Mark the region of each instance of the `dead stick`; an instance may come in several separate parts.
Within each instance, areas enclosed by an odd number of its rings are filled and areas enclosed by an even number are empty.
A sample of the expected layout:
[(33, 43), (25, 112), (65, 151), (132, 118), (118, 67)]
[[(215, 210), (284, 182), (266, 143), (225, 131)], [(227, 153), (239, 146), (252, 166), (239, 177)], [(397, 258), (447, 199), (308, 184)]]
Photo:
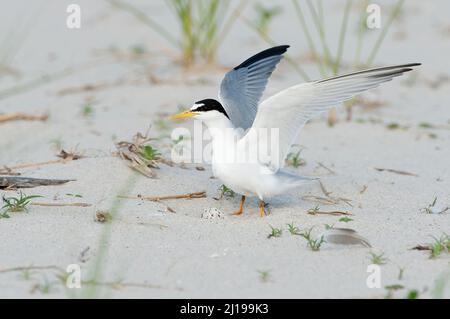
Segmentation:
[(339, 203), (335, 200), (334, 199), (317, 196), (309, 195), (305, 195), (307, 196), (303, 196), (302, 199), (308, 201), (313, 201), (322, 203), (326, 205), (334, 205)]
[(149, 196), (140, 196), (142, 195), (134, 196), (127, 196), (121, 195), (117, 196), (120, 198), (127, 199), (140, 199), (149, 201), (158, 202), (164, 200), (186, 199), (206, 198), (206, 191), (201, 191), (203, 192), (198, 192), (185, 194), (181, 195), (158, 196), (153, 196), (155, 197)]
[(51, 266), (27, 266), (8, 268), (4, 269), (0, 269), (0, 273), (4, 273), (21, 271), (34, 270), (51, 270), (64, 271), (63, 269), (59, 267), (54, 265), (49, 265)]
[(12, 177), (4, 176), (0, 176), (0, 188), (30, 188), (40, 186), (60, 185), (67, 183), (74, 180), (66, 180), (44, 179), (32, 178), (22, 177), (10, 176)]
[(332, 194), (332, 192), (327, 191), (325, 187), (322, 182), (323, 181), (319, 181), (320, 186), (323, 193), (326, 197), (330, 197), (330, 194)]
[(12, 170), (17, 169), (29, 168), (36, 167), (53, 164), (64, 163), (71, 161), (72, 160), (61, 159), (57, 159), (59, 160), (53, 160), (44, 162), (34, 163), (21, 164), (14, 166), (8, 166), (7, 168)]
[(318, 165), (326, 170), (330, 173), (334, 175), (336, 174), (335, 171), (334, 171), (323, 164), (324, 163), (318, 162)]
[(414, 250), (418, 250), (420, 251), (427, 250), (432, 250), (432, 248), (428, 245), (418, 245), (410, 249)]
[(8, 114), (0, 114), (0, 123), (11, 121), (23, 120), (28, 121), (45, 121), (48, 119), (48, 115), (37, 116), (25, 114), (23, 113), (12, 113)]
[(393, 169), (377, 168), (375, 167), (374, 169), (380, 172), (384, 172), (384, 171), (401, 175), (404, 175), (418, 177), (419, 175), (410, 172), (398, 170)]
[(324, 215), (341, 216), (343, 215), (348, 216), (352, 216), (353, 214), (348, 212), (336, 211), (324, 212), (326, 211), (309, 211), (308, 214), (313, 215)]
[(93, 205), (86, 203), (48, 203), (34, 202), (30, 204), (35, 206), (52, 207), (90, 207)]

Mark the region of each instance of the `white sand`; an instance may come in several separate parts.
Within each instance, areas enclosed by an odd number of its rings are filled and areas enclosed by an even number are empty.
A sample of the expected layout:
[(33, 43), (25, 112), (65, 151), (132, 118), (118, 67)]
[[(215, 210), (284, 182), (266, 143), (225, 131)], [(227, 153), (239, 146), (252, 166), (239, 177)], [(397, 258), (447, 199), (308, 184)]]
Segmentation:
[[(327, 297), (376, 298), (386, 296), (385, 285), (399, 284), (405, 287), (394, 295), (401, 298), (411, 289), (419, 290), (421, 297), (430, 297), (438, 277), (449, 270), (449, 254), (430, 260), (429, 252), (410, 250), (414, 246), (431, 242), (431, 237), (450, 232), (449, 214), (430, 215), (419, 211), (437, 196), (439, 205), (450, 206), (450, 109), (448, 78), (436, 89), (429, 82), (450, 74), (449, 1), (434, 1), (433, 5), (407, 2), (400, 20), (394, 24), (376, 60), (378, 66), (419, 61), (425, 64), (412, 74), (383, 86), (364, 97), (384, 103), (382, 107), (371, 109), (356, 107), (353, 122), (343, 121), (345, 111), (340, 110), (341, 122), (329, 129), (324, 119), (315, 121), (304, 129), (299, 139), (306, 165), (297, 169), (300, 174), (319, 176), (332, 195), (351, 199), (353, 207), (342, 204), (328, 206), (320, 204), (321, 210), (345, 210), (354, 213), (351, 223), (338, 222), (340, 217), (307, 215), (307, 210), (318, 204), (300, 199), (306, 195), (324, 196), (317, 182), (270, 201), (272, 214), (262, 219), (258, 217), (256, 200), (249, 200), (243, 217), (229, 216), (238, 207), (239, 197), (215, 201), (220, 181), (211, 179), (210, 165), (203, 171), (161, 165), (157, 180), (138, 176), (135, 186), (126, 190), (127, 194), (170, 195), (206, 190), (208, 195), (205, 199), (167, 201), (177, 213), (168, 213), (161, 203), (124, 200), (107, 246), (107, 262), (102, 267), (102, 281), (160, 285), (159, 289), (130, 287), (103, 290), (101, 296), (126, 297), (272, 298)], [(110, 153), (114, 150), (113, 137), (129, 140), (136, 132), (145, 130), (162, 113), (175, 113), (178, 105), (188, 105), (201, 98), (215, 96), (223, 71), (215, 68), (184, 72), (172, 62), (176, 52), (163, 40), (128, 14), (113, 9), (102, 1), (78, 1), (84, 11), (81, 31), (65, 29), (65, 8), (70, 1), (39, 1), (44, 5), (11, 64), (21, 76), (0, 76), (0, 91), (68, 67), (95, 66), (23, 93), (0, 99), (0, 113), (19, 112), (51, 115), (47, 122), (13, 122), (0, 124), (0, 165), (12, 166), (56, 159), (51, 140), (60, 139), (65, 149), (84, 151), (88, 158), (73, 162), (20, 170), (23, 176), (32, 177), (77, 179), (65, 185), (24, 190), (26, 194), (38, 194), (46, 197), (35, 201), (46, 202), (91, 202), (90, 208), (54, 208), (31, 206), (29, 213), (11, 214), (11, 219), (0, 219), (0, 271), (15, 267), (81, 264), (84, 276), (99, 256), (99, 238), (106, 226), (93, 221), (97, 210), (108, 210), (132, 171)], [(30, 280), (24, 280), (22, 272), (0, 273), (0, 297), (66, 297), (71, 295), (56, 279), (52, 270), (33, 271)], [(301, 230), (315, 226), (314, 235), (320, 233), (326, 224), (353, 228), (370, 241), (373, 248), (324, 244), (319, 252), (312, 252), (300, 236), (291, 236), (285, 226), (293, 221)], [(218, 61), (229, 68), (266, 46), (241, 22), (233, 30), (221, 48)], [(285, 10), (284, 17), (275, 20), (271, 34), (278, 42), (292, 44), (291, 55), (312, 74), (317, 68), (299, 58), (308, 49), (300, 31), (285, 32), (300, 25), (290, 10)], [(18, 16), (27, 17), (37, 9), (26, 1), (16, 1), (1, 13), (0, 40)], [(383, 252), (388, 260), (381, 268), (381, 289), (368, 289), (366, 282), (370, 251)], [(302, 81), (288, 63), (282, 63), (268, 86), (268, 94)], [(113, 46), (125, 52), (135, 45), (143, 45), (150, 52), (144, 62), (122, 59), (104, 50)], [(327, 29), (338, 32), (341, 17), (336, 1), (327, 6)], [(71, 87), (115, 83), (120, 79), (122, 83), (94, 91), (63, 95), (57, 93)], [(227, 214), (225, 219), (201, 220), (203, 209), (215, 206)], [(151, 4), (149, 8), (168, 25), (172, 18), (161, 5)], [(352, 43), (344, 55), (349, 63), (353, 59), (356, 33), (353, 27), (348, 33)], [(80, 114), (87, 98), (93, 100), (94, 114), (88, 120)], [(376, 171), (374, 167), (402, 170), (415, 173), (418, 177)], [(32, 288), (46, 279), (53, 283), (48, 294)], [(283, 237), (268, 239), (270, 225), (283, 228)], [(424, 121), (448, 129), (424, 129), (417, 126)], [(148, 83), (146, 71), (163, 80), (160, 84)], [(388, 123), (397, 123), (410, 129), (388, 130)], [(269, 281), (263, 282), (259, 271), (269, 271)], [(0, 195), (13, 196), (15, 191), (0, 191)], [(320, 167), (319, 162), (332, 169), (335, 175)], [(80, 253), (88, 247), (84, 261), (80, 261)], [(404, 268), (403, 278), (398, 280), (399, 268)], [(82, 198), (69, 198), (68, 194), (81, 194)], [(164, 133), (154, 128), (152, 136)], [(367, 119), (377, 119), (382, 123), (370, 123)], [(445, 296), (450, 296), (449, 280)]]

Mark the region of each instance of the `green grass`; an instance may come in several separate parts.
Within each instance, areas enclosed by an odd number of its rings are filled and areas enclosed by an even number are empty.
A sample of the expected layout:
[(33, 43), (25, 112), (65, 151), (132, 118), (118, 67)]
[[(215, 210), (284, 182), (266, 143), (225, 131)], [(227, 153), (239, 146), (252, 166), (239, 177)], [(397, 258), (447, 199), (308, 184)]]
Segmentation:
[(1, 211), (3, 211), (2, 214), (4, 218), (8, 218), (9, 217), (8, 213), (24, 212), (28, 212), (28, 206), (30, 203), (32, 199), (41, 197), (43, 197), (39, 195), (35, 195), (27, 196), (21, 192), (20, 192), (18, 197), (7, 197), (3, 196), (2, 199), (4, 204), (0, 210)]
[(437, 299), (441, 299), (445, 297), (446, 287), (447, 289), (450, 282), (450, 272), (448, 269), (445, 271), (436, 278), (434, 285), (431, 291), (431, 294), (432, 298)]
[(354, 220), (348, 217), (343, 217), (339, 219), (339, 222), (343, 222), (347, 223), (352, 221)]
[(273, 227), (274, 226), (269, 225), (271, 229), (271, 233), (267, 236), (268, 239), (272, 238), (276, 238), (281, 237), (282, 233), (282, 229)]
[(258, 270), (258, 272), (260, 276), (260, 281), (264, 283), (269, 282), (271, 277), (270, 272), (270, 270)]
[(147, 12), (124, 1), (114, 0), (105, 0), (115, 7), (131, 14), (140, 21), (167, 41), (172, 46), (181, 52), (183, 65), (189, 67), (200, 57), (207, 62), (214, 62), (218, 50), (220, 46), (239, 16), (241, 12), (248, 3), (244, 0), (240, 0), (235, 8), (231, 10), (231, 5), (232, 1), (228, 0), (166, 0), (165, 3), (167, 7), (176, 19), (178, 26), (178, 36), (174, 36), (163, 24), (159, 23)]
[[(352, 46), (347, 41), (348, 30), (352, 26), (350, 13), (356, 2), (351, 0), (346, 0), (343, 10), (341, 24), (338, 35), (338, 44), (335, 52), (331, 49), (324, 23), (326, 19), (324, 13), (322, 0), (313, 1), (309, 0), (304, 1), (292, 0), (292, 4), (299, 22), (301, 31), (303, 32), (309, 51), (317, 65), (317, 69), (323, 78), (338, 75), (342, 68), (345, 61), (348, 65), (350, 58), (344, 48)], [(363, 50), (364, 41), (369, 30), (366, 25), (366, 21), (368, 14), (366, 10), (369, 1), (365, 0), (364, 4), (361, 8), (358, 20), (354, 25), (357, 30), (357, 41), (352, 68), (357, 70), (364, 68), (368, 68), (372, 66), (390, 28), (395, 19), (400, 13), (404, 0), (399, 0), (393, 5), (381, 30), (370, 30), (372, 32), (377, 32), (378, 36), (372, 48), (369, 52), (366, 61), (361, 63), (361, 54)], [(264, 27), (260, 27), (244, 19), (248, 26), (252, 28), (263, 40), (271, 45), (278, 43), (269, 37)], [(315, 76), (311, 77), (303, 68), (299, 67), (297, 62), (286, 55), (286, 59), (294, 68), (305, 82), (317, 77)], [(348, 114), (348, 118), (351, 118), (351, 109), (355, 101), (351, 100), (346, 103)], [(335, 111), (330, 111), (329, 122), (331, 127), (335, 121)]]
[[(83, 278), (87, 278), (86, 282), (92, 282), (97, 283), (102, 281), (108, 265), (108, 253), (110, 246), (109, 244), (113, 233), (113, 223), (123, 206), (123, 200), (116, 196), (108, 211), (110, 215), (110, 222), (105, 223), (100, 234), (97, 249), (96, 248), (97, 253), (95, 259), (90, 265), (86, 272), (88, 274)], [(77, 292), (77, 296), (81, 296), (83, 298), (90, 299), (98, 298), (102, 295), (99, 285), (87, 285), (85, 288), (83, 284), (81, 291)], [(127, 193), (132, 191), (136, 183), (136, 181), (139, 175), (133, 172), (127, 179), (126, 183), (122, 186), (118, 193), (119, 194)]]
[(83, 196), (79, 194), (75, 194), (67, 193), (66, 196), (70, 197), (79, 198), (83, 198)]
[(152, 161), (157, 159), (160, 158), (161, 154), (158, 150), (150, 145), (143, 145), (140, 150), (140, 154), (144, 159)]
[(295, 168), (297, 168), (301, 166), (303, 166), (307, 163), (301, 158), (300, 154), (301, 156), (302, 149), (298, 149), (289, 153), (286, 158), (286, 164)]
[(25, 269), (23, 270), (22, 270), (20, 274), (20, 278), (25, 281), (28, 281), (32, 279), (33, 272), (29, 269)]
[(322, 236), (319, 238), (313, 238), (311, 233), (312, 233), (313, 228), (308, 229), (310, 230), (306, 230), (299, 234), (307, 241), (307, 246), (313, 251), (319, 251), (321, 247), (322, 244), (326, 242), (324, 238), (324, 236)]
[(61, 151), (63, 149), (64, 145), (64, 143), (61, 137), (57, 137), (57, 138), (52, 139), (49, 141), (50, 147), (57, 151)]
[(430, 248), (431, 248), (430, 253), (430, 258), (434, 259), (435, 258), (439, 257), (442, 253), (446, 252), (450, 252), (450, 237), (446, 234), (444, 234), (439, 237), (433, 237), (434, 241), (431, 245)]
[(426, 122), (419, 123), (419, 128), (431, 129), (435, 127), (431, 124)]
[(14, 64), (14, 60), (17, 55), (26, 41), (27, 37), (33, 32), (33, 26), (36, 22), (38, 20), (39, 12), (34, 12), (34, 14), (30, 15), (24, 12), (24, 14), (18, 15), (13, 19), (7, 20), (8, 16), (1, 20), (10, 21), (9, 25), (3, 27), (0, 42), (0, 77), (4, 75), (4, 74), (16, 76), (20, 75), (20, 70), (15, 70), (13, 64)]
[(399, 272), (398, 277), (397, 275), (398, 280), (402, 280), (403, 278), (405, 269), (403, 268), (399, 268)]
[(450, 208), (450, 207), (440, 208), (436, 208), (436, 205), (438, 200), (437, 196), (435, 196), (432, 202), (426, 207), (421, 209), (421, 211), (426, 213), (429, 214), (441, 214), (447, 212)]
[(6, 218), (10, 218), (10, 215), (6, 212), (4, 212), (0, 211), (0, 219)]
[(268, 36), (269, 31), (269, 27), (274, 18), (282, 13), (283, 10), (281, 6), (277, 5), (278, 6), (267, 7), (260, 3), (256, 3), (254, 7), (254, 12), (255, 10), (256, 17), (253, 21), (254, 28), (258, 29), (263, 35)]
[(170, 130), (170, 126), (168, 122), (164, 119), (161, 118), (154, 121), (154, 124), (157, 130), (162, 131), (166, 131)]
[(293, 222), (291, 224), (287, 224), (289, 233), (292, 235), (301, 235), (301, 233), (298, 227), (295, 226)]
[(172, 139), (172, 142), (174, 146), (175, 146), (181, 143), (182, 142), (183, 142), (190, 139), (190, 137), (188, 136), (181, 135), (176, 138), (177, 139)]
[(414, 289), (407, 291), (406, 299), (418, 299), (419, 295), (419, 291), (415, 289)]
[(42, 294), (48, 294), (52, 293), (55, 289), (55, 286), (59, 283), (57, 282), (53, 282), (49, 280), (45, 275), (42, 279), (33, 286), (32, 291), (33, 292), (37, 291)]
[(320, 210), (320, 208), (317, 204), (315, 207), (307, 210), (307, 213), (313, 215), (317, 214)]
[(92, 117), (94, 114), (94, 109), (91, 104), (87, 104), (82, 107), (81, 113), (83, 117), (88, 118)]
[(390, 130), (393, 130), (400, 129), (400, 125), (397, 123), (393, 123), (395, 122), (391, 123), (390, 123), (386, 125), (386, 128)]
[(370, 260), (372, 264), (381, 265), (382, 265), (386, 264), (388, 260), (384, 255), (384, 253), (380, 253), (378, 254), (374, 252), (370, 252), (369, 254), (370, 256)]
[(222, 198), (223, 196), (231, 198), (235, 196), (235, 192), (230, 188), (223, 184), (219, 188), (220, 193)]
[(386, 293), (385, 299), (392, 299), (394, 296), (394, 292), (400, 290), (404, 289), (404, 286), (399, 284), (392, 284), (394, 285), (389, 285), (385, 286), (386, 291), (387, 289), (387, 295)]

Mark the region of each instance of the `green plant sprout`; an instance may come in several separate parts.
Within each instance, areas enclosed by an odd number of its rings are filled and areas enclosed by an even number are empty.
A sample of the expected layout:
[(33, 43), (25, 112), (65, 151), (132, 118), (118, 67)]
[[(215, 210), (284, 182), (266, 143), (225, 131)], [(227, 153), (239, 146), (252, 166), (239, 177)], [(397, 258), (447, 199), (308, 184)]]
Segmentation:
[(258, 270), (258, 272), (260, 276), (260, 281), (265, 283), (269, 281), (271, 276), (270, 275), (270, 270)]
[(339, 222), (343, 222), (347, 223), (352, 221), (354, 220), (348, 217), (343, 217), (339, 219)]
[(87, 104), (82, 107), (82, 111), (81, 112), (83, 117), (88, 118), (92, 117), (94, 113), (94, 109), (91, 104)]
[(443, 252), (450, 252), (450, 237), (446, 234), (444, 234), (439, 237), (440, 238), (434, 237), (433, 236), (434, 242), (430, 247), (430, 258), (434, 259), (435, 258), (439, 257)]
[(313, 238), (311, 234), (313, 229), (314, 228), (310, 228), (310, 229), (304, 231), (300, 234), (307, 242), (308, 247), (313, 251), (319, 251), (322, 244), (326, 242), (324, 238), (324, 236), (322, 236), (319, 238)]
[(287, 224), (288, 228), (288, 232), (289, 231), (291, 235), (301, 235), (299, 228), (295, 226), (293, 222), (291, 224)]
[(141, 147), (140, 155), (145, 159), (150, 161), (157, 160), (161, 155), (161, 153), (155, 148), (150, 145), (145, 145)]
[(320, 208), (317, 204), (314, 208), (308, 209), (307, 213), (313, 215), (317, 214), (320, 210)]
[(387, 289), (387, 295), (386, 293), (385, 299), (392, 299), (394, 296), (394, 292), (400, 290), (404, 289), (404, 286), (399, 284), (395, 284), (391, 285), (385, 286), (386, 291)]
[(276, 238), (281, 237), (282, 233), (282, 229), (278, 228), (274, 228), (273, 226), (269, 225), (271, 229), (271, 232), (268, 236), (269, 240), (271, 238)]
[(428, 214), (441, 214), (449, 210), (450, 208), (450, 207), (448, 207), (440, 209), (436, 208), (437, 200), (438, 200), (437, 196), (435, 196), (432, 202), (426, 207), (420, 210)]
[(260, 30), (260, 32), (266, 36), (268, 35), (269, 27), (270, 24), (274, 18), (282, 13), (282, 9), (280, 6), (268, 7), (264, 7), (261, 3), (257, 3), (254, 7), (257, 16), (253, 23), (255, 28), (259, 30)]
[(235, 192), (230, 188), (223, 184), (219, 188), (220, 193), (221, 191), (221, 197), (225, 196), (226, 197), (233, 197), (235, 196)]
[[(20, 192), (18, 197), (7, 197), (3, 196), (2, 199), (4, 203), (4, 204), (0, 210), (4, 210), (4, 213), (27, 212), (28, 212), (28, 208), (27, 207), (30, 203), (32, 199), (41, 197), (43, 197), (39, 195), (35, 195), (27, 196)], [(7, 214), (7, 218), (9, 217)]]
[(228, 0), (169, 0), (165, 1), (167, 7), (175, 17), (179, 25), (180, 37), (173, 36), (163, 25), (159, 23), (144, 11), (124, 1), (114, 0), (106, 0), (111, 4), (117, 8), (122, 10), (128, 12), (163, 38), (169, 43), (182, 52), (182, 62), (185, 67), (191, 66), (196, 60), (198, 56), (210, 63), (214, 61), (218, 49), (243, 10), (247, 4), (247, 1), (241, 0), (233, 10), (230, 8), (232, 1)]
[(291, 166), (295, 168), (297, 168), (301, 166), (304, 166), (306, 163), (300, 156), (302, 149), (301, 150), (298, 146), (294, 146), (299, 149), (297, 151), (293, 151), (288, 154), (286, 158), (286, 164)]
[(377, 265), (382, 265), (386, 264), (388, 260), (384, 255), (384, 253), (381, 253), (377, 254), (373, 252), (369, 252), (371, 263)]

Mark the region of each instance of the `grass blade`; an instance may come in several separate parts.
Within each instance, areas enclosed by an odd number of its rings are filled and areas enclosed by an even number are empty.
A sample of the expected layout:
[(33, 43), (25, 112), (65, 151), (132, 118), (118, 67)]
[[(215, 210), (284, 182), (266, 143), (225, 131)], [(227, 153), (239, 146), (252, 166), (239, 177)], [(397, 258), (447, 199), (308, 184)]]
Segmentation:
[(343, 18), (340, 33), (339, 42), (337, 56), (334, 65), (333, 69), (333, 73), (335, 76), (338, 74), (341, 64), (344, 46), (346, 34), (348, 26), (349, 15), (352, 4), (352, 0), (347, 0), (346, 4)]
[(316, 49), (310, 33), (302, 10), (300, 5), (297, 0), (292, 0), (295, 10), (302, 26), (302, 29), (307, 40), (309, 47), (310, 51), (312, 52), (313, 56), (318, 63), (320, 72), (323, 77), (327, 77), (327, 73), (324, 67), (322, 59), (319, 55)]
[(388, 31), (394, 20), (398, 15), (399, 14), (404, 2), (404, 0), (399, 0), (396, 4), (382, 30), (371, 52), (367, 61), (367, 65), (371, 65), (373, 62), (378, 52), (378, 51), (386, 36)]
[(131, 14), (144, 24), (148, 26), (165, 39), (170, 43), (179, 49), (180, 45), (179, 42), (164, 28), (149, 17), (142, 11), (136, 7), (124, 2), (116, 0), (105, 0), (115, 7)]

